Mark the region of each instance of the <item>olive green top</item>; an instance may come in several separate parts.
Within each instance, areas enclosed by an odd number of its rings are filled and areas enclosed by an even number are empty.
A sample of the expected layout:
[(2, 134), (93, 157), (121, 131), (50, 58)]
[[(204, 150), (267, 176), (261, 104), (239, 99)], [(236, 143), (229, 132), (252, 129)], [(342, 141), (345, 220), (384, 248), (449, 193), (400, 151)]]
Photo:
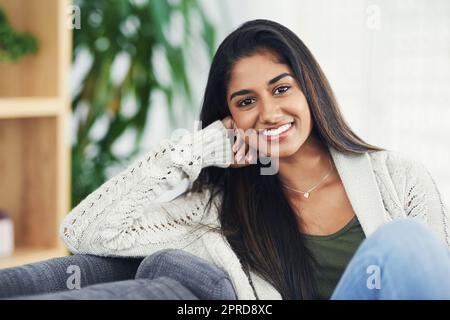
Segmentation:
[(356, 215), (341, 229), (333, 234), (324, 236), (314, 235), (303, 235), (306, 246), (310, 251), (316, 261), (315, 274), (319, 297), (319, 299), (330, 299), (331, 296), (337, 284), (347, 265), (353, 256), (357, 248), (366, 237), (356, 216)]

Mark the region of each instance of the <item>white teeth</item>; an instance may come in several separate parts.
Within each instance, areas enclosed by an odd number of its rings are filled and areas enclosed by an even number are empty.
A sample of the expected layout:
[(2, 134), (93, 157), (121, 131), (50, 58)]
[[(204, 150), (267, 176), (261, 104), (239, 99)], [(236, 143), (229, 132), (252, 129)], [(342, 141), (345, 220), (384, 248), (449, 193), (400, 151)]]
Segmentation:
[(275, 129), (269, 130), (263, 130), (262, 133), (265, 136), (275, 136), (280, 134), (286, 131), (291, 127), (292, 123), (288, 123), (288, 124), (283, 125)]

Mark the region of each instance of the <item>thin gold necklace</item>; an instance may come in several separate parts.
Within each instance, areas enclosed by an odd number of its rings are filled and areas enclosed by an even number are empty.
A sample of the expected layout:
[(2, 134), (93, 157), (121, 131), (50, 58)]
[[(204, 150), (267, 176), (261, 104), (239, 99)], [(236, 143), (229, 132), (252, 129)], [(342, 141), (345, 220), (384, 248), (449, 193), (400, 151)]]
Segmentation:
[(332, 172), (332, 168), (331, 157), (329, 159), (330, 165), (330, 169), (326, 175), (322, 177), (322, 179), (314, 186), (308, 190), (306, 191), (301, 191), (290, 187), (284, 184), (282, 185), (288, 189), (298, 193), (300, 193), (302, 194), (304, 198), (309, 198), (311, 192), (313, 191), (321, 185), (328, 177), (331, 173)]

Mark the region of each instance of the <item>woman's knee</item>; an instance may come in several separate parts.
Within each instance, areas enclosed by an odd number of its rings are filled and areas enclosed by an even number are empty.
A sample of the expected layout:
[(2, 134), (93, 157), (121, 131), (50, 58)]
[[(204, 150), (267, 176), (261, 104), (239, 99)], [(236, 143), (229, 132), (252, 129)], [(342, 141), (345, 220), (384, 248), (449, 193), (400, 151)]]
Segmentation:
[(440, 253), (446, 251), (445, 245), (433, 234), (431, 229), (423, 223), (412, 218), (406, 218), (402, 219), (396, 219), (381, 226), (370, 236), (366, 240), (365, 246), (368, 247), (374, 248), (377, 253), (394, 255), (398, 257), (402, 255), (408, 255), (408, 256), (439, 251)]
[(211, 277), (219, 278), (228, 277), (225, 272), (208, 261), (183, 250), (175, 249), (165, 249), (158, 251), (147, 257), (141, 262), (136, 273), (136, 278), (154, 278), (163, 272), (166, 273), (183, 271), (187, 273), (192, 272), (200, 272)]
[(227, 273), (208, 261), (183, 250), (173, 249), (163, 249), (145, 258), (140, 265), (136, 273), (136, 279), (143, 278), (154, 279), (160, 277), (169, 277), (178, 281), (188, 288), (201, 299), (235, 299), (236, 297), (233, 287)]

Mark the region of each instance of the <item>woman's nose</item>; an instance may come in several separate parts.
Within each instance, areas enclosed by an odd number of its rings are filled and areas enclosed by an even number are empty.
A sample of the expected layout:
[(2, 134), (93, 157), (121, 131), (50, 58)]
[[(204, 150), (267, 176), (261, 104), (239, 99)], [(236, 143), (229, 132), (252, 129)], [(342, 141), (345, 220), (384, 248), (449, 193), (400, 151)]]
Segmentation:
[(278, 104), (267, 102), (264, 102), (260, 103), (260, 108), (259, 112), (260, 122), (264, 124), (271, 124), (278, 123), (282, 117), (281, 118), (280, 108), (276, 105)]

